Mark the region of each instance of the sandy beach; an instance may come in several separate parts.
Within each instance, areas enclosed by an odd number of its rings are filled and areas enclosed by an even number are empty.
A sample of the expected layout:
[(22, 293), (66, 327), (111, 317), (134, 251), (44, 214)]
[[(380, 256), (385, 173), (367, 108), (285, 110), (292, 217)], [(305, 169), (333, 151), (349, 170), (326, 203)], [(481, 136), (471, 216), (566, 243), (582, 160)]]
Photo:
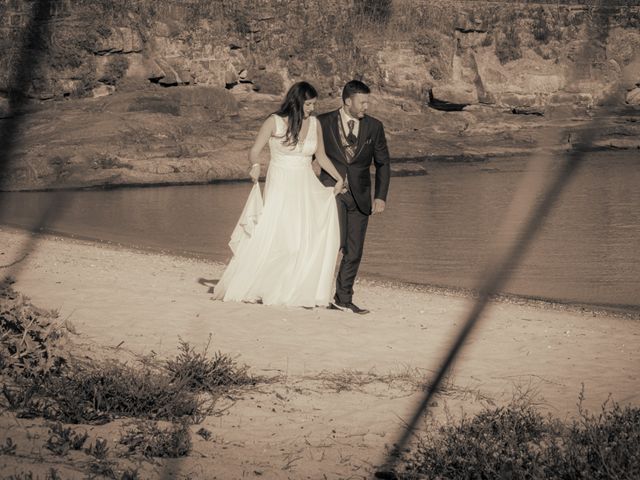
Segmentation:
[[(77, 333), (72, 338), (92, 356), (117, 347), (131, 354), (156, 353), (161, 359), (176, 355), (179, 339), (201, 348), (212, 334), (211, 350), (235, 355), (240, 363), (246, 363), (254, 374), (279, 377), (276, 381), (218, 401), (220, 413), (191, 428), (207, 427), (214, 436), (208, 441), (194, 434), (193, 452), (186, 458), (144, 466), (149, 479), (163, 474), (169, 478), (369, 478), (420, 396), (419, 385), (437, 367), (473, 300), (457, 294), (434, 293), (407, 287), (398, 287), (362, 280), (356, 287), (356, 302), (372, 310), (369, 315), (361, 316), (323, 309), (310, 310), (212, 301), (210, 288), (222, 271), (222, 264), (52, 236), (40, 236), (33, 251), (18, 264), (16, 290), (28, 296), (35, 305), (58, 310), (60, 318), (69, 322)], [(431, 409), (437, 417), (445, 411), (474, 413), (484, 405), (506, 403), (518, 388), (535, 390), (543, 409), (562, 419), (575, 415), (578, 396), (584, 384), (584, 407), (596, 411), (609, 397), (622, 404), (640, 404), (640, 320), (627, 316), (519, 302), (498, 301), (491, 304), (459, 359), (443, 393)], [(35, 456), (33, 432), (43, 430), (43, 421), (16, 418), (5, 412), (0, 444), (9, 436), (18, 441), (19, 456), (0, 456), (0, 468), (8, 473), (28, 470), (36, 460), (55, 463), (44, 449)], [(19, 259), (19, 252), (29, 237), (27, 233), (3, 227), (0, 231), (0, 265), (8, 265)], [(118, 430), (119, 422), (90, 429), (93, 434), (109, 435), (105, 429)], [(69, 478), (75, 478), (71, 467), (65, 467)]]

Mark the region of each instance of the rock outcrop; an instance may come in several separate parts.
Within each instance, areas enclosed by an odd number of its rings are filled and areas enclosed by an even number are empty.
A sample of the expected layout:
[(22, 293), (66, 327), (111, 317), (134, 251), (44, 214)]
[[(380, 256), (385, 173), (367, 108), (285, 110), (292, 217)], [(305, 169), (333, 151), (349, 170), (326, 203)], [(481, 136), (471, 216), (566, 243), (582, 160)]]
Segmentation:
[(627, 104), (635, 106), (640, 106), (640, 82), (637, 87), (627, 93), (625, 100)]

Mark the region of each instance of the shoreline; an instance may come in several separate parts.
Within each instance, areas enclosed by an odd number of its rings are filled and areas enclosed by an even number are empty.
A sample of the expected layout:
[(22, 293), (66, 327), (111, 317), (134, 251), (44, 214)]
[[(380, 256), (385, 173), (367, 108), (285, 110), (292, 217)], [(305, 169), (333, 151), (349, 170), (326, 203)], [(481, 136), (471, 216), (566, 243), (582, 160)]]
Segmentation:
[[(480, 153), (462, 153), (407, 156), (392, 158), (392, 164), (391, 177), (429, 176), (428, 166), (476, 164), (485, 162), (505, 160), (515, 157), (528, 157), (538, 153), (540, 149), (533, 150), (531, 144), (524, 147), (514, 147), (509, 150), (502, 149), (494, 151), (487, 150)], [(69, 184), (43, 187), (33, 186), (14, 188), (4, 185), (0, 185), (0, 193), (59, 192), (65, 192), (149, 188), (156, 188), (182, 186), (197, 186), (251, 182), (248, 176), (232, 176), (209, 179), (193, 180), (137, 181), (133, 180), (129, 181), (119, 177), (106, 179), (102, 181), (89, 181), (85, 183)], [(572, 148), (556, 146), (543, 149), (550, 155), (562, 156), (572, 152), (587, 153), (625, 153), (640, 150), (640, 143), (633, 145), (618, 145), (610, 139), (610, 143), (605, 145), (594, 145), (587, 148), (581, 148), (577, 145)], [(265, 174), (260, 179), (265, 181)]]
[[(498, 293), (490, 297), (490, 302), (522, 305), (537, 308), (587, 314), (594, 316), (612, 317), (634, 321), (640, 321), (640, 305), (616, 305), (576, 302), (507, 293)], [(197, 252), (166, 250), (154, 247), (116, 243), (110, 241), (68, 234), (51, 230), (32, 232), (28, 229), (12, 225), (0, 223), (0, 233), (4, 230), (18, 234), (28, 234), (40, 236), (44, 239), (77, 242), (85, 245), (126, 250), (136, 253), (155, 255), (161, 255), (169, 257), (192, 260), (209, 264), (221, 269), (226, 265), (222, 262)], [(479, 296), (476, 290), (461, 287), (411, 282), (386, 277), (379, 275), (363, 272), (358, 276), (357, 284), (398, 289), (466, 299), (475, 299)]]

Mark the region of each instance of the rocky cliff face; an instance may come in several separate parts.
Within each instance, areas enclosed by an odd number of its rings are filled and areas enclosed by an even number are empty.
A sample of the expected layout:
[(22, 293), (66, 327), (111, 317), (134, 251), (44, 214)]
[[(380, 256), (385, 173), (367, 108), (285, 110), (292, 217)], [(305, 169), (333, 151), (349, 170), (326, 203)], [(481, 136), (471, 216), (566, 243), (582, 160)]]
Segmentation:
[[(524, 4), (516, 2), (377, 0), (216, 0), (184, 0), (169, 3), (159, 0), (48, 0), (49, 9), (37, 19), (38, 35), (26, 53), (19, 49), (35, 0), (0, 0), (0, 118), (10, 116), (7, 97), (19, 62), (36, 59), (26, 82), (12, 87), (43, 105), (32, 107), (12, 174), (5, 174), (5, 188), (42, 188), (109, 183), (152, 183), (202, 181), (245, 176), (243, 157), (255, 127), (291, 83), (303, 79), (313, 82), (328, 106), (335, 107), (343, 82), (355, 77), (367, 81), (382, 100), (377, 107), (388, 121), (390, 141), (399, 157), (408, 154), (406, 138), (419, 130), (407, 131), (406, 113), (427, 127), (422, 146), (411, 143), (411, 152), (467, 151), (486, 152), (484, 143), (480, 149), (472, 137), (492, 139), (511, 130), (506, 140), (520, 141), (515, 124), (492, 133), (492, 115), (506, 111), (547, 117), (560, 109), (580, 115), (604, 103), (621, 106), (640, 104), (640, 7), (597, 8), (586, 6)], [(442, 110), (462, 110), (462, 116), (422, 115), (427, 103)], [(51, 136), (47, 145), (35, 134), (46, 124)], [(465, 150), (454, 147), (450, 138), (464, 138)], [(230, 142), (237, 146), (223, 151), (227, 159), (220, 159), (220, 147)]]
[[(456, 103), (491, 103), (514, 106), (539, 106), (570, 101), (588, 105), (598, 102), (617, 81), (623, 79), (625, 92), (634, 90), (640, 80), (640, 7), (598, 9), (584, 6), (538, 5), (496, 2), (329, 1), (203, 0), (184, 0), (180, 2), (105, 0), (51, 0), (49, 16), (39, 21), (50, 24), (39, 45), (45, 57), (24, 90), (34, 98), (45, 99), (69, 96), (97, 96), (151, 82), (172, 86), (193, 84), (233, 88), (252, 88), (268, 93), (280, 94), (287, 85), (301, 78), (311, 79), (326, 95), (335, 95), (345, 80), (356, 76), (393, 95), (425, 99), (430, 88), (435, 98)], [(6, 91), (20, 39), (21, 30), (28, 22), (32, 1), (3, 0), (0, 4), (0, 31), (2, 35), (0, 91)]]

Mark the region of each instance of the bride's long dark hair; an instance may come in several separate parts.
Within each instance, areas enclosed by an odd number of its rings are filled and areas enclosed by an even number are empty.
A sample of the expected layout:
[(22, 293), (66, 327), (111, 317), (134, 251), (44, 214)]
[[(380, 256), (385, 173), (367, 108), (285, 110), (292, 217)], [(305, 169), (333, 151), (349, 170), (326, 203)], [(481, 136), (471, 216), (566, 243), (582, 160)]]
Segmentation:
[(309, 82), (301, 81), (292, 85), (288, 91), (279, 109), (274, 114), (287, 118), (287, 130), (285, 136), (285, 143), (291, 146), (296, 146), (299, 140), (299, 136), (304, 116), (304, 111), (303, 109), (305, 101), (313, 99), (318, 97), (317, 91)]

